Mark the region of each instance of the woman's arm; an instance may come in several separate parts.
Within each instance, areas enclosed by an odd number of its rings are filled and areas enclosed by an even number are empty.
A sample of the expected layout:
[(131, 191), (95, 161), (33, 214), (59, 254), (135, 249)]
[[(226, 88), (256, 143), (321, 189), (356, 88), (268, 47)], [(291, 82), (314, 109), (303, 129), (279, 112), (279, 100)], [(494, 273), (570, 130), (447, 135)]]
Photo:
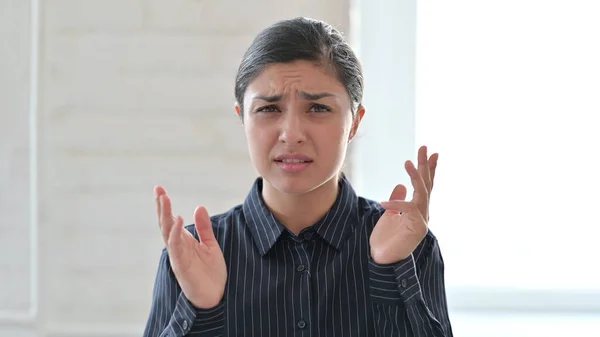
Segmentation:
[(453, 336), (448, 314), (445, 290), (444, 273), (444, 264), (436, 238), (429, 232), (425, 238), (409, 258), (391, 265), (379, 265), (371, 259), (369, 263), (371, 283), (371, 294), (375, 324), (380, 336), (451, 337)]
[(214, 308), (203, 310), (194, 308), (183, 293), (171, 269), (168, 254), (165, 248), (162, 253), (155, 282), (150, 314), (148, 318), (143, 336), (146, 337), (185, 336), (192, 332), (197, 336), (222, 336), (224, 331), (225, 311), (224, 303), (222, 302)]

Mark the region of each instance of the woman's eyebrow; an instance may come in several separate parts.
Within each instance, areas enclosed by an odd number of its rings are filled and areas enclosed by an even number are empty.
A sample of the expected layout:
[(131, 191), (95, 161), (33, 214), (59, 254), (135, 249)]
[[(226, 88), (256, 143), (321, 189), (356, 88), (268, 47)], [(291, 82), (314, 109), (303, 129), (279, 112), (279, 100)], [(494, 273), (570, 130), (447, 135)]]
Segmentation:
[(334, 97), (335, 95), (331, 93), (326, 92), (318, 93), (314, 93), (300, 92), (300, 96), (305, 99), (308, 100), (317, 100), (328, 97)]
[(282, 96), (283, 95), (278, 95), (266, 96), (258, 95), (253, 97), (253, 100), (260, 100), (265, 101), (271, 103), (276, 102), (281, 100)]
[[(336, 95), (332, 93), (327, 92), (315, 93), (310, 93), (302, 91), (299, 92), (299, 96), (306, 100), (317, 100), (328, 97), (335, 97)], [(265, 101), (271, 103), (280, 101), (283, 97), (283, 95), (269, 95), (271, 96), (264, 95), (257, 95), (253, 97), (253, 100), (260, 100)]]

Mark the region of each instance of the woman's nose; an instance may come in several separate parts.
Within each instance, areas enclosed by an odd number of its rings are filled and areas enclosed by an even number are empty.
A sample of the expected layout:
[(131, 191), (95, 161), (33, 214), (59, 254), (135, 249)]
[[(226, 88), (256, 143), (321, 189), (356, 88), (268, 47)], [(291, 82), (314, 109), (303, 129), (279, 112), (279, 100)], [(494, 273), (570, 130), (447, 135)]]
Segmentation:
[(304, 129), (305, 126), (300, 113), (289, 111), (284, 114), (282, 120), (279, 141), (290, 144), (297, 144), (305, 142), (306, 137)]

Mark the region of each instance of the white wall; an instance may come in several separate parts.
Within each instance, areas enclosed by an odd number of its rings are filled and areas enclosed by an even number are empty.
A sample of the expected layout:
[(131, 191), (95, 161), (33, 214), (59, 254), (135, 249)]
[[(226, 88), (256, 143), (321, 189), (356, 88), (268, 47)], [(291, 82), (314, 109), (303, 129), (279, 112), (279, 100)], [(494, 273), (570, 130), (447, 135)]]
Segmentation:
[[(190, 223), (194, 207), (202, 202), (212, 213), (221, 212), (242, 201), (256, 175), (247, 155), (242, 129), (233, 112), (233, 79), (243, 53), (259, 30), (279, 19), (303, 15), (323, 19), (346, 32), (349, 26), (349, 4), (347, 0), (272, 1), (112, 0), (57, 0), (40, 2), (39, 19), (31, 16), (36, 4), (23, 0), (0, 0), (0, 149), (0, 336), (139, 336), (148, 313), (155, 271), (162, 246), (155, 218), (153, 185), (164, 184), (174, 197), (175, 209)], [(38, 86), (30, 87), (32, 40), (31, 28), (39, 24), (39, 52), (32, 55), (39, 58)]]
[(19, 327), (12, 323), (28, 316), (36, 295), (32, 289), (36, 286), (35, 273), (31, 264), (37, 245), (31, 248), (30, 241), (33, 237), (31, 229), (32, 219), (30, 211), (30, 185), (29, 168), (30, 161), (29, 140), (29, 128), (30, 82), (31, 68), (30, 64), (31, 6), (27, 1), (11, 0), (1, 0), (0, 5), (0, 68), (0, 336), (26, 336), (34, 327), (30, 325)]

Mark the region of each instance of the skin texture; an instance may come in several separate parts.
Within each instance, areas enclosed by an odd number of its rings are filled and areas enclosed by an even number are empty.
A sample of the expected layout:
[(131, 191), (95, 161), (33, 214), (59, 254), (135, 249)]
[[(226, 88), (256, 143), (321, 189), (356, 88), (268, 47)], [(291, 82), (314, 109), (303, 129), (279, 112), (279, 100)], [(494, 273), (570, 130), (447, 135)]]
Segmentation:
[[(296, 234), (315, 223), (324, 216), (334, 203), (338, 193), (337, 181), (345, 158), (348, 145), (355, 136), (366, 110), (361, 105), (353, 115), (349, 95), (330, 68), (307, 61), (297, 61), (292, 63), (268, 65), (249, 85), (244, 96), (244, 112), (236, 104), (235, 111), (242, 118), (251, 160), (264, 182), (262, 194), (267, 206), (280, 222)], [(172, 214), (171, 201), (164, 187), (158, 185), (155, 189), (158, 222), (169, 256), (172, 269), (184, 293), (193, 305), (199, 308), (211, 308), (219, 304), (223, 296), (227, 277), (227, 268), (221, 249), (216, 241), (207, 210), (201, 205), (194, 211), (195, 225), (200, 238), (200, 243), (183, 227), (185, 220)], [(437, 153), (428, 158), (426, 146), (419, 148), (417, 168), (411, 161), (406, 161), (405, 168), (410, 177), (415, 192), (411, 201), (406, 201), (406, 187), (402, 185), (390, 186), (393, 190), (389, 201), (380, 203), (386, 210), (376, 225), (370, 238), (371, 254), (375, 262), (382, 264), (394, 263), (406, 259), (423, 239), (427, 231), (429, 201), (438, 159)], [(282, 155), (301, 156), (310, 162), (302, 171), (290, 173), (285, 171), (276, 159)]]

